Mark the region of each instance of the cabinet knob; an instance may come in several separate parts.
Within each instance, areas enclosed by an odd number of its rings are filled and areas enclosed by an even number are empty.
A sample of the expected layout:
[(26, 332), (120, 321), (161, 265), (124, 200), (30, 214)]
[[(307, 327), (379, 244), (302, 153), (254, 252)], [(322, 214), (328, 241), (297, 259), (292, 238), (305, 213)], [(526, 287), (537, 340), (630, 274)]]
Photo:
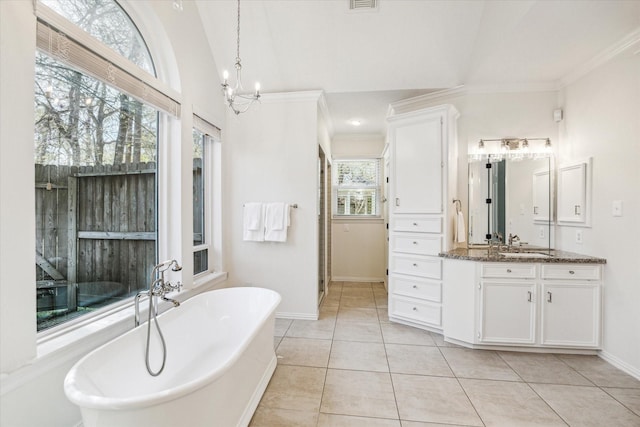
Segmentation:
[(413, 263), (413, 266), (416, 267), (419, 265), (417, 263)]
[(510, 273), (513, 271), (510, 269), (505, 270), (508, 272), (506, 273)]
[(571, 275), (575, 274), (575, 271), (571, 270), (569, 270), (569, 274), (573, 274)]
[(417, 307), (413, 307), (413, 311), (417, 311)]
[(418, 226), (418, 223), (417, 222), (413, 222), (413, 226)]
[(415, 285), (411, 286), (415, 289), (417, 289), (417, 285)]
[(417, 241), (413, 241), (413, 244), (416, 245), (419, 243)]

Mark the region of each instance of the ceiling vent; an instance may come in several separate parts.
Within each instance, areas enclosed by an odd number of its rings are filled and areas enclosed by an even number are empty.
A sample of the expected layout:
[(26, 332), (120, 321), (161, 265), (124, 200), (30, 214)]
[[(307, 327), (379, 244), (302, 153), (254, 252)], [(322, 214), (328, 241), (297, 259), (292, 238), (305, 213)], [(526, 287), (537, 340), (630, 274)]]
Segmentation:
[(377, 7), (378, 0), (349, 0), (350, 8), (352, 10), (367, 10), (376, 9)]

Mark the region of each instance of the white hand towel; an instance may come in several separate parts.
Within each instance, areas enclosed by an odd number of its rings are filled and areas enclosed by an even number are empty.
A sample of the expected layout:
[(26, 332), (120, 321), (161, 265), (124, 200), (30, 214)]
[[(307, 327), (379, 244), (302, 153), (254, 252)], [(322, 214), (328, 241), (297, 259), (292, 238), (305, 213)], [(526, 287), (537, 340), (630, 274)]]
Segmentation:
[(244, 207), (243, 222), (243, 240), (248, 241), (264, 241), (264, 205), (260, 203), (251, 202), (253, 203), (246, 203)]
[(462, 243), (466, 241), (466, 234), (464, 221), (464, 217), (462, 211), (458, 211), (456, 216), (455, 237), (455, 242), (460, 243)]
[(265, 241), (286, 242), (287, 238), (287, 229), (290, 223), (290, 217), (289, 213), (290, 209), (288, 204), (282, 203), (267, 203), (265, 211)]

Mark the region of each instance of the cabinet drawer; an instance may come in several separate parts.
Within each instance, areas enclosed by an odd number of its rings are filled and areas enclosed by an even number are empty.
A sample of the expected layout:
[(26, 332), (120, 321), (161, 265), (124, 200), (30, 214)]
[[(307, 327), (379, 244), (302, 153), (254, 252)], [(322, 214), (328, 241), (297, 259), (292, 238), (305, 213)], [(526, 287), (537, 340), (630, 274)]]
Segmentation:
[(542, 265), (542, 279), (558, 279), (581, 280), (601, 280), (601, 267), (597, 265), (559, 264), (561, 265)]
[(481, 264), (481, 277), (488, 278), (530, 278), (532, 279), (536, 277), (536, 264), (522, 263), (515, 264), (499, 263), (494, 263), (490, 264)]
[(442, 217), (414, 216), (394, 215), (391, 220), (391, 229), (394, 231), (411, 232), (434, 233), (442, 233)]
[(442, 309), (440, 304), (417, 300), (408, 298), (393, 297), (390, 299), (389, 314), (392, 317), (399, 317), (424, 324), (440, 327), (442, 323), (441, 319)]
[(401, 255), (393, 255), (390, 260), (391, 271), (394, 273), (406, 274), (416, 276), (438, 279), (442, 279), (442, 260), (436, 257)]
[(408, 234), (395, 234), (391, 236), (391, 247), (394, 252), (400, 252), (424, 255), (438, 255), (442, 250), (442, 236), (437, 235), (421, 234), (414, 233)]
[(396, 276), (392, 276), (390, 279), (390, 293), (397, 295), (422, 299), (440, 303), (442, 300), (442, 286), (441, 282), (423, 280), (416, 278)]

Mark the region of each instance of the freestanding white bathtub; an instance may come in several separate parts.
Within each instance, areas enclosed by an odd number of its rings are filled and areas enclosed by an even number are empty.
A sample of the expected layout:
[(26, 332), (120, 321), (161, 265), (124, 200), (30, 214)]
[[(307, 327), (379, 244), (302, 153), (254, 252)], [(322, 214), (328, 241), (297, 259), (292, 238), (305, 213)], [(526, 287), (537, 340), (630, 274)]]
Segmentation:
[[(199, 426), (218, 427), (247, 426), (276, 367), (276, 360), (273, 341), (275, 310), (281, 299), (280, 294), (267, 289), (243, 287), (217, 290), (199, 294), (158, 317), (167, 347), (166, 367), (157, 378), (148, 374), (145, 364), (146, 323), (117, 338), (92, 352), (77, 362), (67, 375), (64, 384), (65, 393), (70, 400), (81, 408), (84, 427), (103, 426), (133, 427), (152, 426)], [(151, 366), (155, 371), (161, 364), (162, 350), (153, 325), (151, 344)]]

